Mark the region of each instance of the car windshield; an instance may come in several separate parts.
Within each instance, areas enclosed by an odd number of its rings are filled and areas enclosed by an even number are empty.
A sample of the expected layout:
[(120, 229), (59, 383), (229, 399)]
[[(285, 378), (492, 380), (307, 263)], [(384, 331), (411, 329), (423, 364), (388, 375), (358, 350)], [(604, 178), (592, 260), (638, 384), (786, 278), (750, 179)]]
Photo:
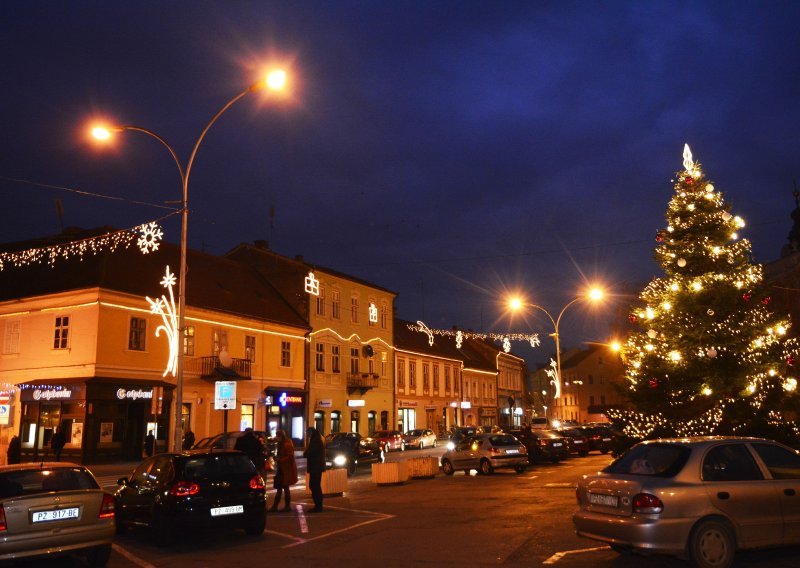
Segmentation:
[(494, 446), (520, 446), (520, 441), (513, 436), (508, 434), (497, 434), (489, 437), (490, 442)]
[(0, 474), (0, 499), (16, 496), (55, 491), (67, 491), (89, 489), (99, 489), (98, 485), (90, 474), (81, 468), (47, 468), (41, 469), (37, 469), (8, 471)]
[(424, 434), (423, 430), (422, 430), (416, 429), (418, 430), (410, 430), (407, 434), (411, 436), (419, 436)]
[(347, 445), (351, 445), (355, 442), (356, 438), (352, 436), (348, 436), (342, 433), (332, 434), (326, 437), (326, 447), (330, 448), (337, 447), (341, 447)]
[(621, 457), (602, 471), (609, 473), (639, 475), (662, 477), (668, 478), (677, 475), (685, 465), (691, 452), (689, 447), (677, 444), (639, 444), (631, 449)]

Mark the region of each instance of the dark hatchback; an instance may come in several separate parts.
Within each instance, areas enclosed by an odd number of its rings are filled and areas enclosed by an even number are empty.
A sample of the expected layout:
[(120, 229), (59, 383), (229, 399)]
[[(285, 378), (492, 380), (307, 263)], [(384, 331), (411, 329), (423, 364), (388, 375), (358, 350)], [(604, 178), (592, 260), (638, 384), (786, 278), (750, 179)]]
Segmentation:
[[(246, 433), (243, 431), (234, 431), (219, 434), (199, 440), (191, 449), (227, 449), (231, 450), (235, 449), (236, 442)], [(277, 441), (275, 437), (270, 437), (265, 431), (252, 431), (261, 444), (265, 462), (269, 471), (274, 471), (275, 458), (277, 453)]]
[(233, 527), (242, 529), (249, 535), (256, 536), (264, 533), (266, 517), (266, 492), (263, 480), (248, 457), (244, 453), (237, 451), (206, 449), (160, 454), (146, 460), (135, 469), (129, 478), (123, 478), (118, 481), (119, 486), (115, 494), (118, 532), (123, 532), (131, 526), (143, 526), (152, 528), (157, 543), (163, 545), (170, 544), (178, 537), (178, 533), (197, 535), (185, 529)]
[(587, 455), (591, 448), (588, 435), (581, 429), (577, 428), (562, 428), (557, 431), (569, 444), (570, 453), (575, 453), (582, 457)]
[(381, 463), (384, 459), (384, 451), (380, 443), (375, 438), (363, 437), (359, 433), (350, 432), (341, 432), (326, 436), (325, 440), (326, 448), (326, 465), (328, 469), (339, 468), (346, 468), (349, 476), (355, 474), (359, 466), (374, 463)]
[(588, 438), (589, 447), (590, 451), (598, 451), (602, 454), (606, 454), (613, 448), (615, 441), (615, 435), (609, 428), (602, 426), (589, 426), (580, 428)]
[(510, 433), (518, 439), (525, 445), (528, 452), (528, 458), (530, 464), (545, 462), (549, 462), (556, 463), (563, 459), (569, 457), (569, 448), (566, 440), (559, 434), (550, 430), (536, 429), (530, 429), (526, 430), (511, 430)]

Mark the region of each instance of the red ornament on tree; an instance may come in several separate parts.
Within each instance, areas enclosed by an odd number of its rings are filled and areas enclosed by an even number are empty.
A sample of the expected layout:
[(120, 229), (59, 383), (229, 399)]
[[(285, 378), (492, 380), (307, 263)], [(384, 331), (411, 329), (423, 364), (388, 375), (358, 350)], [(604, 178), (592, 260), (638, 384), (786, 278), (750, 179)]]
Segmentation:
[(634, 314), (630, 314), (628, 317), (628, 318), (631, 323), (635, 323), (637, 320), (638, 319), (636, 315)]
[(694, 179), (690, 176), (686, 176), (683, 181), (687, 184), (692, 184), (694, 183)]
[(765, 296), (767, 297), (763, 298), (762, 302), (764, 305), (768, 305), (771, 301), (771, 297), (769, 296)]
[(749, 293), (745, 293), (742, 295), (742, 299), (746, 302), (749, 302), (751, 298), (751, 294)]
[(655, 238), (656, 241), (660, 243), (664, 241), (664, 237), (662, 233), (661, 232), (657, 232)]
[(658, 379), (654, 378), (652, 378), (649, 380), (649, 384), (650, 388), (654, 389), (658, 388), (659, 384), (659, 383)]
[(794, 366), (796, 362), (796, 357), (793, 355), (788, 355), (786, 361), (787, 361), (787, 365), (792, 366)]

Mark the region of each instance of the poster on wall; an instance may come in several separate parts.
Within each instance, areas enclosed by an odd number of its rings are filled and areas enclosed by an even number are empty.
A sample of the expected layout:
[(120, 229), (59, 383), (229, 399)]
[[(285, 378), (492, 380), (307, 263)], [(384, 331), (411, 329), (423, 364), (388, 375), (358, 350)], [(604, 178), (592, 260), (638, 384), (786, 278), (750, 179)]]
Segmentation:
[(111, 443), (113, 440), (113, 422), (103, 422), (100, 426), (100, 443)]
[(81, 446), (83, 431), (83, 423), (77, 421), (72, 423), (71, 430), (70, 443), (74, 445), (79, 447)]

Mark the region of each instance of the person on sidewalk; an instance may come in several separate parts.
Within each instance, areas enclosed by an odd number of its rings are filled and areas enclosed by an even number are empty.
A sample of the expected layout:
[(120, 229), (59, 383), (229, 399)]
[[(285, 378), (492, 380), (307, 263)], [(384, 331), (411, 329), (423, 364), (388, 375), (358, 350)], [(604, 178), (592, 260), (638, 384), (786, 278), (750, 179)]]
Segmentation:
[(145, 438), (145, 452), (147, 457), (150, 457), (154, 455), (155, 447), (155, 438), (153, 430), (150, 430)]
[(326, 466), (324, 441), (321, 435), (317, 429), (313, 427), (308, 427), (306, 433), (306, 448), (303, 455), (307, 460), (307, 470), (309, 477), (309, 486), (315, 506), (309, 512), (314, 513), (323, 511), (323, 495), (321, 485), (322, 475)]
[(66, 443), (66, 437), (63, 431), (63, 427), (58, 427), (52, 436), (51, 441), (51, 447), (54, 453), (54, 457), (55, 461), (60, 461), (61, 454), (64, 447)]
[(270, 511), (277, 511), (281, 498), (281, 494), (285, 495), (283, 511), (291, 511), (291, 502), (290, 487), (296, 483), (298, 479), (298, 475), (297, 466), (294, 454), (294, 446), (291, 439), (287, 436), (283, 430), (278, 430), (276, 434), (277, 442), (277, 453), (276, 470), (273, 485), (276, 490), (276, 496)]
[(244, 429), (244, 434), (238, 438), (233, 449), (241, 451), (247, 455), (253, 463), (262, 478), (266, 481), (266, 472), (264, 469), (265, 459), (263, 446), (261, 442), (254, 433), (252, 428), (249, 427)]
[(21, 461), (21, 442), (19, 436), (15, 435), (11, 438), (8, 446), (7, 453), (7, 464), (19, 464)]
[(182, 447), (185, 450), (192, 449), (195, 442), (195, 435), (191, 429), (187, 428), (183, 438)]

